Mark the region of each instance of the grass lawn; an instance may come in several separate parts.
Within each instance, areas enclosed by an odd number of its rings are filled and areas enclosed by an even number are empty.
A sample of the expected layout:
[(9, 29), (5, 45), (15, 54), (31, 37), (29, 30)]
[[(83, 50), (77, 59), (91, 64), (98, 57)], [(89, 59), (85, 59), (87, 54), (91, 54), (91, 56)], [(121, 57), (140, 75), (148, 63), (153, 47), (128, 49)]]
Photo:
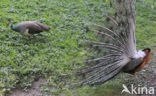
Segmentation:
[[(50, 86), (54, 86), (55, 90), (51, 89), (47, 92), (43, 92), (43, 94), (55, 94), (57, 95), (61, 93), (65, 94), (68, 96), (105, 96), (107, 93), (107, 96), (112, 96), (112, 94), (120, 94), (122, 87), (123, 80), (121, 80), (122, 76), (119, 76), (114, 80), (100, 86), (91, 87), (85, 86), (81, 88), (78, 88), (71, 90), (67, 88), (63, 88), (64, 84), (59, 77), (61, 74), (72, 73), (77, 69), (82, 66), (83, 59), (93, 55), (95, 53), (89, 53), (87, 48), (84, 43), (84, 38), (95, 38), (95, 34), (89, 31), (91, 23), (102, 24), (105, 19), (104, 15), (109, 12), (111, 13), (113, 11), (105, 0), (1, 0), (0, 3), (0, 94), (4, 94), (4, 92), (10, 92), (11, 89), (19, 88), (23, 89), (27, 91), (31, 85), (33, 81), (39, 77), (46, 78)], [(142, 48), (150, 47), (156, 45), (156, 9), (156, 5), (153, 0), (137, 0), (137, 27), (136, 29), (138, 49)], [(7, 25), (9, 19), (16, 24), (22, 21), (38, 21), (51, 27), (51, 31), (41, 33), (41, 35), (36, 35), (32, 37), (28, 38), (23, 36), (18, 33), (12, 31)], [(44, 88), (49, 88), (48, 86)], [(69, 78), (66, 79), (69, 80)]]

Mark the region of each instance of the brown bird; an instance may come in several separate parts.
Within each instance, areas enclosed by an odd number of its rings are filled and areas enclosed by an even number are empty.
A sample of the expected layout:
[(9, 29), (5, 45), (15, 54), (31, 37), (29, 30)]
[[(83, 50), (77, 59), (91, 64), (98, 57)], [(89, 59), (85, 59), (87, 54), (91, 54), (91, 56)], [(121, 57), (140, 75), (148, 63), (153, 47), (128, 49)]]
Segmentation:
[(37, 34), (44, 31), (49, 31), (50, 29), (51, 28), (47, 26), (40, 23), (36, 21), (24, 21), (16, 25), (12, 25), (12, 24), (9, 25), (11, 28), (13, 30), (20, 33), (21, 34), (27, 36), (32, 36), (33, 34)]
[(100, 41), (98, 42), (89, 42), (92, 46), (96, 48), (97, 54), (102, 54), (105, 56), (92, 59), (86, 61), (89, 62), (96, 62), (94, 63), (95, 64), (76, 73), (79, 75), (82, 75), (86, 77), (81, 83), (80, 81), (80, 85), (86, 84), (91, 85), (95, 85), (102, 84), (117, 75), (118, 73), (123, 72), (135, 75), (135, 73), (139, 71), (150, 61), (151, 57), (151, 50), (150, 48), (146, 48), (142, 50), (137, 51), (136, 47), (135, 24), (136, 19), (135, 18), (135, 6), (132, 6), (132, 3), (129, 3), (129, 0), (123, 0), (123, 2), (128, 2), (126, 6), (126, 8), (121, 6), (125, 5), (120, 3), (123, 3), (117, 1), (119, 0), (115, 1), (117, 2), (120, 8), (120, 10), (115, 13), (113, 17), (111, 17), (107, 16), (107, 21), (111, 21), (114, 25), (108, 28), (108, 27), (103, 26), (94, 24), (96, 26), (101, 30), (94, 31), (100, 36)]

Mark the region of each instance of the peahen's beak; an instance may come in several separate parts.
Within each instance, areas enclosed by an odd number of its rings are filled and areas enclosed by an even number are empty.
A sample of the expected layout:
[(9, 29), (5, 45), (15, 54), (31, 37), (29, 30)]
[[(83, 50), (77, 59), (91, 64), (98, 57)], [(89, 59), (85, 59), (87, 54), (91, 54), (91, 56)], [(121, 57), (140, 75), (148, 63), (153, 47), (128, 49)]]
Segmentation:
[(7, 27), (11, 27), (13, 25), (9, 23), (8, 22)]
[(12, 25), (10, 21), (9, 21), (7, 25), (7, 27), (11, 27)]

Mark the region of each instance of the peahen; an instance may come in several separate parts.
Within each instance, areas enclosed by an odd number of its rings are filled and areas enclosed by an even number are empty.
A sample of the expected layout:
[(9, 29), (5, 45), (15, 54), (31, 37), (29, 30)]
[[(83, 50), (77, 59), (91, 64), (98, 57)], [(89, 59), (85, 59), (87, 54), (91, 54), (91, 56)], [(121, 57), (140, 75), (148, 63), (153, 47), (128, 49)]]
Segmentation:
[(40, 23), (36, 21), (24, 21), (16, 25), (9, 24), (9, 25), (11, 28), (13, 30), (20, 33), (21, 34), (27, 36), (32, 36), (33, 34), (37, 34), (44, 31), (49, 31), (50, 29), (51, 28), (47, 26)]
[(90, 59), (86, 61), (89, 62), (95, 62), (88, 67), (76, 72), (78, 76), (79, 75), (85, 76), (85, 79), (80, 82), (80, 85), (86, 84), (89, 85), (97, 85), (102, 84), (107, 81), (114, 77), (121, 72), (123, 72), (131, 74), (135, 76), (135, 73), (139, 71), (150, 61), (151, 57), (151, 50), (150, 48), (146, 48), (142, 50), (137, 51), (136, 46), (136, 40), (135, 31), (136, 27), (135, 10), (135, 0), (116, 0), (117, 9), (113, 16), (114, 17), (107, 16), (107, 17), (106, 21), (110, 22), (112, 26), (103, 26), (95, 24), (94, 24), (99, 30), (94, 31), (100, 36), (100, 40), (97, 42), (91, 41), (87, 42), (93, 46), (97, 52), (97, 54), (103, 54), (104, 56), (93, 59)]

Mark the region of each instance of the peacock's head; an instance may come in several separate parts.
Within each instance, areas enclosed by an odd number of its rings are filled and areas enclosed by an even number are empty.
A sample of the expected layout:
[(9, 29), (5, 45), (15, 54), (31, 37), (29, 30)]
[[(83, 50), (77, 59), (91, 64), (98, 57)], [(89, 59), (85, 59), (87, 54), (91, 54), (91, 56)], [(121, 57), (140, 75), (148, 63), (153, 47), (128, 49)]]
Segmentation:
[(151, 52), (151, 49), (150, 48), (146, 48), (142, 50), (147, 53)]

